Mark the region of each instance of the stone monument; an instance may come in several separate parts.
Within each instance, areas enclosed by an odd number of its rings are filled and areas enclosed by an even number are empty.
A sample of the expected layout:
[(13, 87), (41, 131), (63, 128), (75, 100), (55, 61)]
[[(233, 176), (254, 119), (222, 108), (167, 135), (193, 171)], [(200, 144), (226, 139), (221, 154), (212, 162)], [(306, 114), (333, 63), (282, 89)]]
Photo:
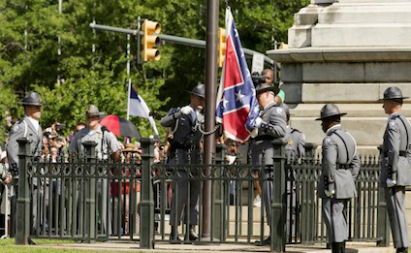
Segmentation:
[[(319, 122), (314, 121), (324, 103), (334, 103), (338, 105), (341, 111), (349, 113), (343, 120), (343, 128), (347, 129), (356, 138), (361, 154), (377, 154), (376, 147), (381, 144), (387, 118), (379, 101), (385, 89), (390, 86), (397, 86), (401, 88), (405, 96), (411, 96), (411, 0), (312, 0), (310, 5), (302, 9), (299, 13), (295, 14), (295, 25), (289, 30), (288, 49), (278, 50), (271, 50), (266, 53), (273, 59), (281, 63), (281, 78), (284, 83), (282, 87), (286, 93), (286, 101), (292, 109), (292, 125), (306, 133), (307, 141), (320, 144), (324, 136)], [(411, 117), (411, 100), (406, 100), (403, 109), (406, 117)]]

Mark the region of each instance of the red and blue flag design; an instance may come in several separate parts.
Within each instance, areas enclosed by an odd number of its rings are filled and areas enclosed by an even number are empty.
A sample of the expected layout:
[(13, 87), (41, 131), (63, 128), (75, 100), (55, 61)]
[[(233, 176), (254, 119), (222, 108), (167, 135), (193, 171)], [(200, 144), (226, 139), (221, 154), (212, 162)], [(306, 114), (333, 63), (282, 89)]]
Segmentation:
[(242, 48), (238, 32), (235, 25), (231, 11), (227, 8), (226, 13), (226, 52), (217, 100), (216, 111), (217, 122), (222, 123), (226, 137), (235, 141), (244, 142), (249, 138), (251, 132), (254, 128), (254, 123), (259, 114), (259, 108), (255, 90)]

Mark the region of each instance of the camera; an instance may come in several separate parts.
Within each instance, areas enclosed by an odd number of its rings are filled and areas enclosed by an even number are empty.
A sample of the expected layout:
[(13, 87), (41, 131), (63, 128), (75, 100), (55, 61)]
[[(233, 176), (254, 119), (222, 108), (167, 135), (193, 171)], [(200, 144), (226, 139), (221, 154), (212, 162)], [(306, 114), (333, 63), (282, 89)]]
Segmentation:
[(254, 86), (257, 86), (266, 82), (266, 76), (262, 75), (261, 74), (257, 72), (253, 72), (251, 75), (251, 76)]

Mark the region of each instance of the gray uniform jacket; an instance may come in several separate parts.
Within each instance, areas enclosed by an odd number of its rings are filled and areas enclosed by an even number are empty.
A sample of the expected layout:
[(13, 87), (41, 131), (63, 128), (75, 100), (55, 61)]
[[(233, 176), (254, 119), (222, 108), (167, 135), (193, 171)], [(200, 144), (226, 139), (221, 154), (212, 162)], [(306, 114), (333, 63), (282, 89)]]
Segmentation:
[(411, 129), (410, 124), (401, 112), (396, 114), (390, 115), (383, 138), (382, 153), (382, 160), (380, 182), (382, 187), (386, 187), (386, 183), (387, 177), (396, 181), (396, 185), (401, 186), (411, 186), (411, 173), (410, 169), (411, 159)]
[(202, 137), (202, 133), (200, 132), (199, 128), (204, 116), (199, 112), (193, 111), (190, 115), (186, 115), (181, 113), (179, 108), (172, 108), (166, 116), (162, 118), (161, 123), (162, 127), (170, 127), (173, 138), (169, 139), (171, 146), (171, 153), (177, 149), (182, 149), (186, 150), (191, 149), (199, 149), (200, 142)]
[(40, 125), (37, 131), (34, 126), (29, 119), (26, 115), (22, 120), (18, 121), (12, 128), (9, 134), (9, 140), (7, 148), (7, 152), (8, 160), (10, 165), (10, 169), (13, 170), (14, 167), (18, 168), (18, 153), (19, 145), (17, 140), (24, 137), (28, 138), (31, 142), (31, 151), (33, 156), (40, 156), (42, 149), (42, 139), (43, 139), (41, 126)]
[(287, 161), (291, 161), (299, 158), (305, 156), (305, 150), (304, 146), (306, 142), (305, 137), (303, 133), (296, 129), (294, 129), (288, 126), (286, 129), (286, 133), (284, 139), (287, 143), (285, 148), (286, 152)]
[(355, 179), (358, 175), (361, 163), (359, 156), (356, 151), (357, 151), (356, 143), (353, 137), (347, 132), (341, 129), (342, 128), (338, 125), (328, 131), (322, 143), (322, 173), (319, 180), (318, 192), (320, 198), (328, 198), (325, 194), (325, 190), (331, 191), (335, 190), (334, 198), (339, 199), (349, 199), (357, 196), (357, 192), (355, 184)]
[(80, 156), (84, 155), (85, 150), (83, 144), (84, 142), (89, 141), (93, 141), (97, 143), (96, 150), (96, 154), (97, 158), (102, 159), (107, 159), (109, 155), (119, 150), (118, 142), (115, 136), (112, 132), (106, 130), (103, 135), (102, 129), (100, 125), (95, 131), (90, 131), (88, 127), (81, 130), (75, 135), (69, 146), (69, 152), (76, 152)]
[(286, 116), (285, 112), (282, 107), (273, 102), (273, 103), (268, 104), (260, 114), (261, 119), (262, 118), (263, 122), (261, 126), (258, 130), (258, 135), (254, 138), (254, 142), (252, 146), (252, 150), (253, 164), (261, 164), (262, 156), (262, 151), (264, 151), (264, 164), (269, 165), (273, 165), (273, 151), (272, 140), (284, 137), (286, 133)]

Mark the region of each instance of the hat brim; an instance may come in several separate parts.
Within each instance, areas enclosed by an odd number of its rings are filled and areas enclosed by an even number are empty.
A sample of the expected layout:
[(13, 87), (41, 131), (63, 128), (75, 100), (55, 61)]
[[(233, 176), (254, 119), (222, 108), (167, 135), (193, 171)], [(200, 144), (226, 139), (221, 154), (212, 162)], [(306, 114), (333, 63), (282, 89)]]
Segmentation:
[(97, 116), (101, 117), (103, 115), (100, 113), (96, 115), (91, 115), (83, 114), (82, 116), (90, 117), (89, 116), (91, 117), (92, 116)]
[(205, 98), (205, 96), (201, 94), (192, 92), (193, 91), (186, 91), (192, 95), (199, 96), (197, 97)]
[(410, 97), (399, 97), (395, 98), (382, 98), (377, 101), (379, 102), (383, 102), (384, 100), (388, 100), (403, 99), (407, 99)]
[(315, 119), (317, 121), (329, 118), (331, 117), (340, 116), (340, 117), (343, 116), (347, 115), (347, 113), (339, 113), (341, 114), (336, 114), (323, 117), (322, 117)]
[(267, 87), (263, 89), (256, 91), (257, 96), (258, 95), (262, 93), (264, 93), (268, 91), (272, 91), (275, 92), (275, 87), (271, 86), (273, 87)]
[(44, 103), (32, 103), (20, 102), (21, 105), (26, 106), (33, 105), (31, 106), (36, 106), (40, 107), (44, 105)]

